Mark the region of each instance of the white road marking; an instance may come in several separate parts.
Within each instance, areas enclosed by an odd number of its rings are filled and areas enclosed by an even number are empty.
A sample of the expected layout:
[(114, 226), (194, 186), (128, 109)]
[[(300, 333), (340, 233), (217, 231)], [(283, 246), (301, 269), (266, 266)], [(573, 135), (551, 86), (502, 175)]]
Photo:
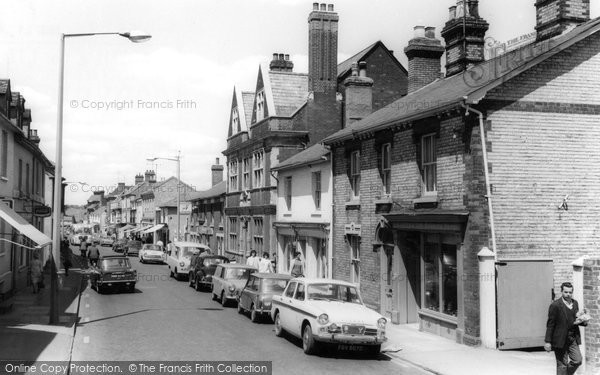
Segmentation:
[(89, 336), (85, 336), (83, 339), (84, 344), (89, 344), (90, 341), (90, 337)]

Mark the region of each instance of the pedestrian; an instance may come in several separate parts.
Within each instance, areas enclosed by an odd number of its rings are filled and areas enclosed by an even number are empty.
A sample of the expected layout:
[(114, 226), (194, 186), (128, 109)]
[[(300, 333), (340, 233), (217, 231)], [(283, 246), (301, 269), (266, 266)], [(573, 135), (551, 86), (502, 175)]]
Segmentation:
[(259, 258), (258, 271), (260, 273), (273, 273), (274, 271), (273, 267), (272, 266), (271, 261), (269, 258), (269, 253), (267, 252), (263, 252), (263, 256), (260, 260)]
[(304, 277), (305, 267), (304, 261), (302, 260), (300, 252), (296, 252), (295, 257), (292, 262), (291, 267), (291, 276), (296, 277)]
[(557, 367), (557, 375), (561, 375), (574, 374), (582, 362), (582, 356), (579, 347), (581, 340), (579, 325), (586, 326), (589, 320), (589, 316), (584, 312), (580, 313), (578, 303), (575, 299), (572, 298), (573, 290), (572, 284), (568, 282), (561, 283), (561, 297), (550, 304), (548, 315), (544, 349), (549, 352), (553, 350), (555, 355)]
[(250, 255), (247, 259), (246, 262), (246, 264), (253, 267), (257, 269), (259, 268), (259, 258), (257, 257), (257, 253), (255, 250), (251, 250)]
[(88, 254), (88, 256), (90, 260), (90, 265), (95, 266), (97, 265), (100, 254), (98, 249), (96, 245), (96, 243), (92, 243), (92, 244), (89, 249)]
[(69, 247), (69, 243), (67, 239), (63, 239), (61, 243), (60, 252), (61, 260), (65, 270), (65, 276), (68, 276), (68, 271), (72, 264), (71, 257), (71, 251)]
[(88, 245), (87, 240), (87, 236), (83, 236), (80, 243), (80, 251), (81, 257), (85, 259), (86, 258)]
[(39, 259), (39, 255), (37, 251), (33, 253), (33, 258), (30, 265), (31, 271), (31, 278), (33, 293), (36, 294), (39, 290), (39, 285), (42, 279), (42, 273), (43, 269), (41, 260)]

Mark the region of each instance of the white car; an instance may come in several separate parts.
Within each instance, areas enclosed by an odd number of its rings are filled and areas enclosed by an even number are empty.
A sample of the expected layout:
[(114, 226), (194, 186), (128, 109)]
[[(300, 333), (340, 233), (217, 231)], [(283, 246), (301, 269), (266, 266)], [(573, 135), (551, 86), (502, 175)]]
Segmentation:
[(140, 263), (153, 262), (164, 263), (166, 258), (162, 246), (154, 244), (144, 244), (140, 250), (138, 255)]
[(323, 279), (295, 278), (290, 281), (282, 294), (273, 296), (272, 303), (271, 316), (275, 324), (275, 332), (276, 336), (282, 336), (285, 331), (302, 339), (303, 349), (306, 354), (312, 354), (316, 353), (321, 343), (333, 343), (338, 345), (338, 349), (354, 351), (364, 350), (371, 354), (378, 354), (381, 349), (381, 344), (387, 340), (385, 334), (387, 319), (380, 314), (364, 305), (358, 289), (355, 284), (333, 279)]
[(188, 278), (190, 266), (190, 262), (192, 255), (207, 252), (210, 254), (210, 248), (207, 246), (199, 243), (189, 242), (180, 242), (176, 241), (168, 245), (167, 254), (167, 264), (169, 268), (171, 276), (179, 280)]

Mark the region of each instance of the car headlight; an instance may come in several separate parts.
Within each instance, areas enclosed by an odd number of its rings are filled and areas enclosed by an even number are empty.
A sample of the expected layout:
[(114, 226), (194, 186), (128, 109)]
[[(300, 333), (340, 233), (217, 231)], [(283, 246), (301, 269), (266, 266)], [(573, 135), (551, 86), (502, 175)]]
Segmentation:
[(228, 289), (231, 293), (235, 292), (236, 288), (233, 286), (229, 286)]
[(340, 326), (339, 328), (335, 323), (333, 323), (328, 327), (328, 331), (331, 333), (341, 332)]
[(320, 314), (318, 318), (318, 323), (322, 325), (324, 325), (328, 323), (329, 322), (329, 318), (327, 314)]
[(383, 329), (385, 329), (387, 321), (385, 318), (379, 318), (377, 322), (378, 328)]
[(184, 262), (180, 262), (179, 265), (180, 267), (184, 267), (185, 265), (185, 263)]

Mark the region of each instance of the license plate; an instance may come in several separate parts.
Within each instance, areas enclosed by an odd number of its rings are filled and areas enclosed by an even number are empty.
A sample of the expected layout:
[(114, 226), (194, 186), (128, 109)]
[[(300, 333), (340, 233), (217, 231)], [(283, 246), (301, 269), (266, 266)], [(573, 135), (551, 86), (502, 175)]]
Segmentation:
[(364, 326), (360, 326), (344, 325), (342, 328), (342, 332), (346, 334), (350, 334), (354, 335), (359, 334), (363, 334), (365, 329)]
[(351, 345), (341, 344), (339, 345), (338, 346), (338, 350), (347, 351), (363, 351), (366, 349), (362, 346), (358, 345)]

